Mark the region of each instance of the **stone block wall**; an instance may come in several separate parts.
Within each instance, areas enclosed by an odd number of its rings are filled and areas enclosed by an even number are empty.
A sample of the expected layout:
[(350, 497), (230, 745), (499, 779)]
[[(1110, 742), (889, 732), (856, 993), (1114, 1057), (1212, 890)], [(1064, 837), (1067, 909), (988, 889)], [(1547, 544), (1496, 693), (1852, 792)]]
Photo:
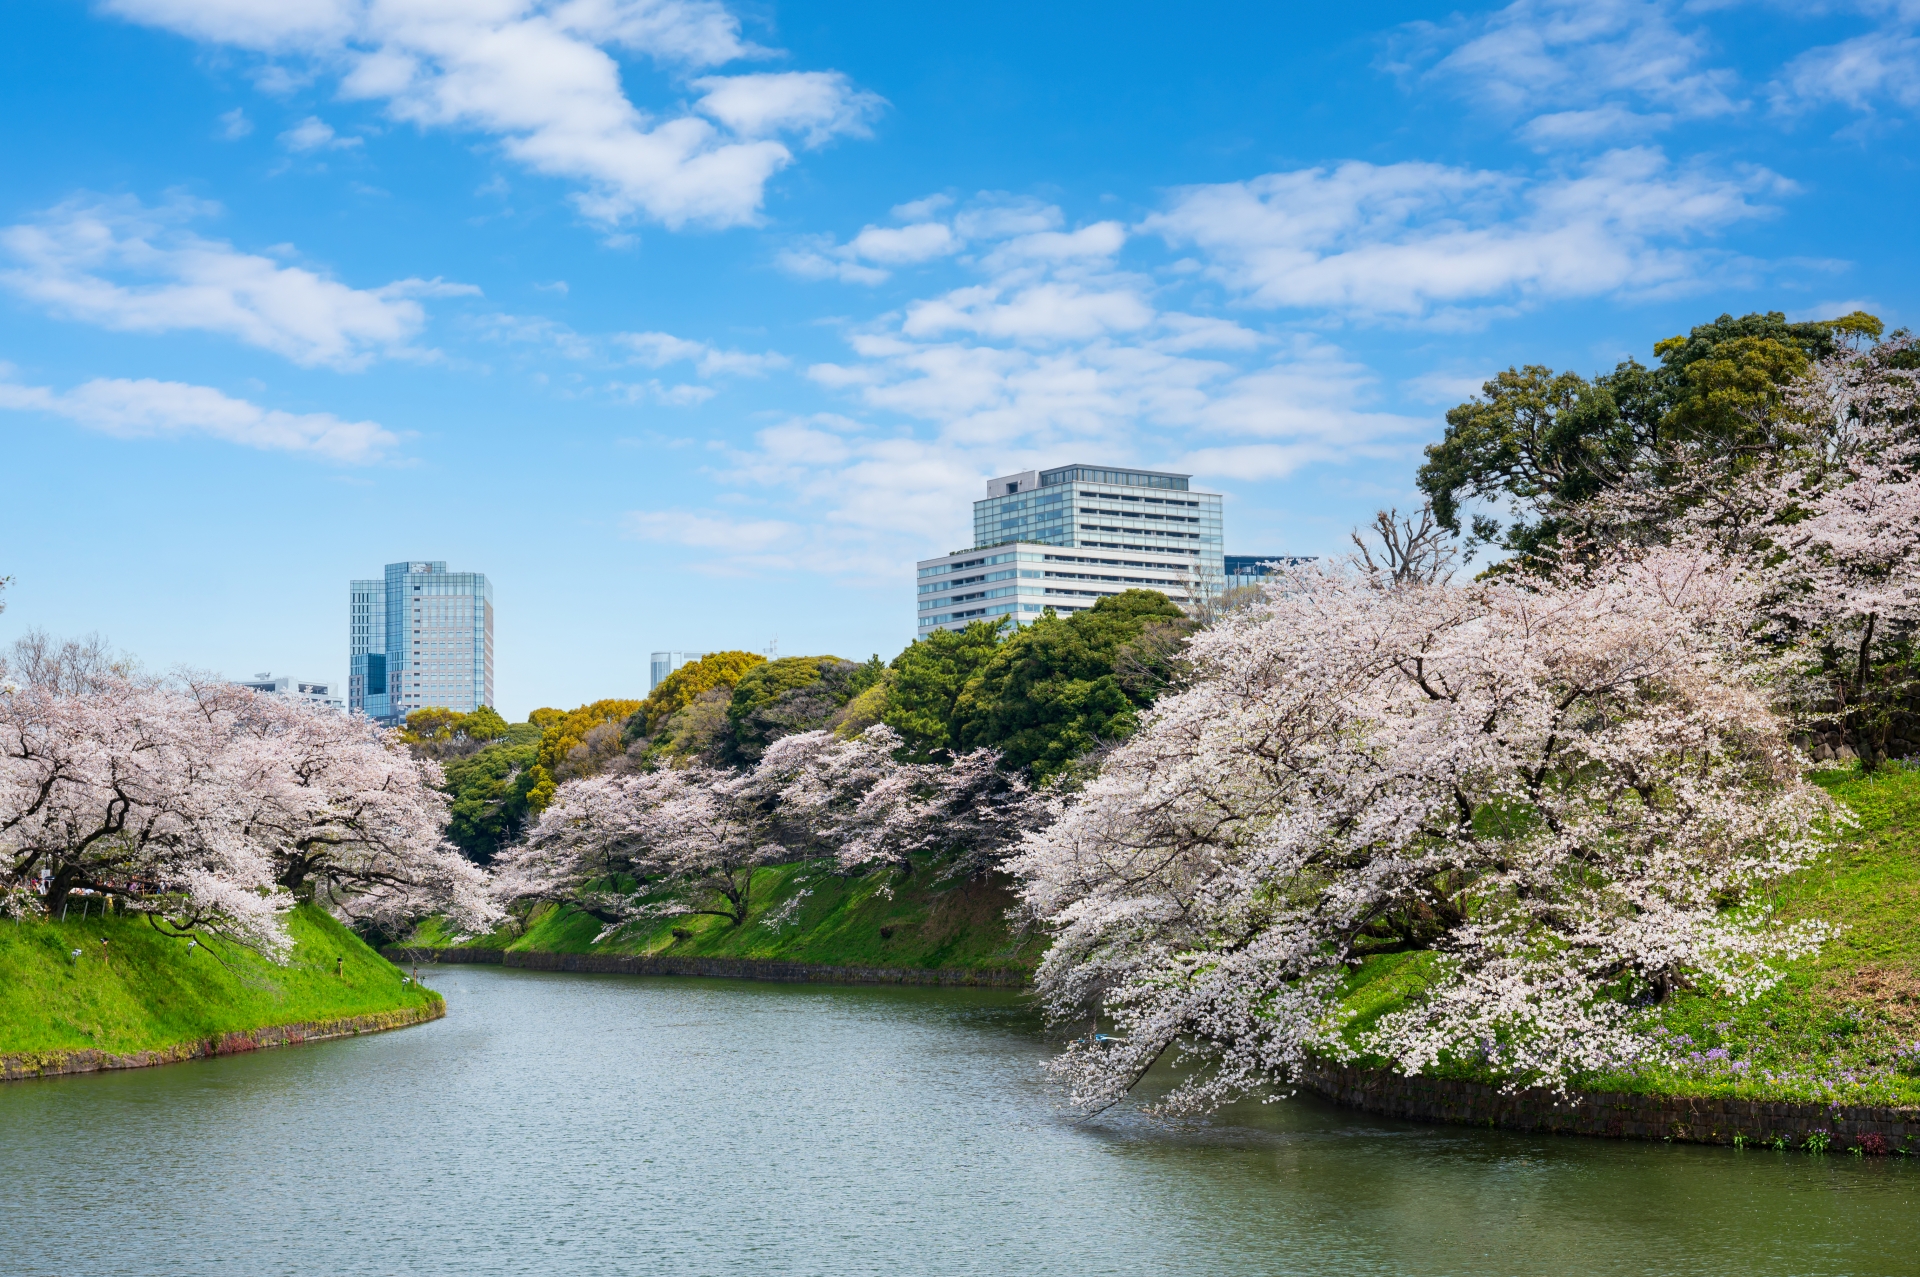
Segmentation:
[(1858, 1147), (1869, 1153), (1920, 1152), (1920, 1109), (1599, 1093), (1563, 1096), (1536, 1087), (1506, 1094), (1491, 1085), (1447, 1079), (1402, 1076), (1387, 1071), (1328, 1065), (1309, 1070), (1301, 1080), (1303, 1087), (1345, 1106), (1390, 1117), (1534, 1131), (1725, 1145), (1740, 1137), (1752, 1144), (1770, 1144), (1783, 1137), (1789, 1147), (1804, 1148), (1822, 1132), (1834, 1151)]
[(380, 952), (395, 963), (418, 962), (487, 963), (534, 970), (613, 974), (689, 976), (797, 983), (888, 984), (952, 987), (1023, 988), (1031, 982), (1031, 972), (1023, 968), (957, 969), (878, 968), (800, 963), (761, 959), (659, 955), (647, 956), (596, 953), (576, 954), (467, 948), (442, 949), (389, 947)]

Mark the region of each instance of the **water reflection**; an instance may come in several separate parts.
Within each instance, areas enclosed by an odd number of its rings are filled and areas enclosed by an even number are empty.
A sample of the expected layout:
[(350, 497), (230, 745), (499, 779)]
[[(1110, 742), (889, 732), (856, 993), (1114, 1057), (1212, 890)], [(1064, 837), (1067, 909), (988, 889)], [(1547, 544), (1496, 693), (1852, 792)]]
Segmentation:
[(446, 1021), (379, 1037), (170, 1068), (0, 1087), (0, 1274), (744, 1273), (1377, 1274), (1916, 1273), (1920, 1179), (1906, 1162), (1617, 1143), (1389, 1123), (1300, 1098), (1168, 1127), (1125, 1111), (1083, 1127), (1059, 1112), (1037, 1074), (1045, 1046), (1031, 1012), (1011, 993), (804, 987), (443, 967), (430, 976), (451, 1002)]

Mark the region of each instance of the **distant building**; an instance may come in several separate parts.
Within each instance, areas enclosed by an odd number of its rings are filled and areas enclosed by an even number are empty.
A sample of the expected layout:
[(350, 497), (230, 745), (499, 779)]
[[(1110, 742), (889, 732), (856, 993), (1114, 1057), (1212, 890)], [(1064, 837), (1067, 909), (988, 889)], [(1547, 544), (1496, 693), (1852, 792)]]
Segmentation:
[(342, 710), (347, 707), (340, 685), (332, 680), (307, 679), (262, 672), (249, 679), (236, 680), (239, 685), (256, 691)]
[(444, 561), (411, 561), (386, 565), (384, 580), (357, 580), (350, 583), (350, 655), (348, 707), (382, 722), (397, 723), (413, 710), (433, 705), (467, 713), (494, 702), (494, 605), (490, 582), (484, 573), (450, 573)]
[(1017, 625), (1031, 622), (1050, 607), (1062, 615), (1092, 607), (1100, 599), (1135, 587), (1161, 591), (1181, 607), (1191, 607), (1196, 597), (1225, 583), (1221, 495), (1190, 489), (1188, 474), (1075, 465), (1003, 476), (988, 483), (988, 497), (974, 503), (974, 548), (917, 563), (917, 634), (960, 628), (975, 620), (1011, 617)]
[(1224, 559), (1226, 584), (1231, 588), (1251, 585), (1270, 574), (1274, 567), (1291, 567), (1314, 561), (1314, 556), (1270, 555), (1225, 555)]
[(651, 654), (649, 693), (655, 688), (672, 672), (685, 665), (699, 661), (707, 653), (688, 651), (656, 651)]

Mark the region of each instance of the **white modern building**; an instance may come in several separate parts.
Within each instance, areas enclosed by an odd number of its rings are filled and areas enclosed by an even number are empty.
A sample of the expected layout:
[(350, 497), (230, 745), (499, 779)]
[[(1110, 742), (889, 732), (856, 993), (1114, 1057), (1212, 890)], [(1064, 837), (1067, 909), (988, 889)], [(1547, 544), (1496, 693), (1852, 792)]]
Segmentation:
[(341, 685), (333, 680), (301, 678), (262, 672), (248, 679), (236, 680), (239, 685), (255, 691), (342, 710), (347, 708)]
[(1075, 465), (999, 477), (988, 484), (988, 496), (974, 504), (974, 548), (917, 563), (917, 634), (962, 628), (972, 621), (1010, 617), (1018, 624), (1030, 623), (1050, 607), (1061, 616), (1092, 607), (1101, 599), (1135, 587), (1157, 590), (1185, 608), (1203, 591), (1220, 589), (1224, 575), (1221, 495), (1190, 489), (1188, 474)]
[(384, 579), (350, 582), (350, 629), (349, 708), (382, 722), (398, 723), (415, 708), (442, 707), (466, 714), (494, 702), (494, 605), (490, 583), (484, 573), (449, 573), (445, 561), (411, 561), (386, 565)]
[(685, 665), (699, 661), (707, 653), (692, 651), (656, 651), (651, 654), (649, 692), (656, 688), (669, 674)]

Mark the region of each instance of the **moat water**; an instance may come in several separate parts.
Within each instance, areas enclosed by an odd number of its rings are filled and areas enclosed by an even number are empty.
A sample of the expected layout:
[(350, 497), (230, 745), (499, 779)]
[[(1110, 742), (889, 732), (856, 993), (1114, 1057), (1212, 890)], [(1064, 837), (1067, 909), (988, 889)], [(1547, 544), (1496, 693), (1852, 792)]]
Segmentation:
[(445, 1021), (373, 1037), (155, 1069), (0, 1085), (0, 1272), (11, 1277), (524, 1274), (1387, 1274), (1888, 1274), (1920, 1274), (1920, 1167), (1907, 1162), (1531, 1136), (1381, 1121), (1301, 1097), (1172, 1126), (1122, 1112), (1082, 1126), (1061, 1110), (1038, 1070), (1049, 1044), (1025, 1000), (1009, 993), (777, 985), (452, 967), (426, 973), (449, 1000)]

